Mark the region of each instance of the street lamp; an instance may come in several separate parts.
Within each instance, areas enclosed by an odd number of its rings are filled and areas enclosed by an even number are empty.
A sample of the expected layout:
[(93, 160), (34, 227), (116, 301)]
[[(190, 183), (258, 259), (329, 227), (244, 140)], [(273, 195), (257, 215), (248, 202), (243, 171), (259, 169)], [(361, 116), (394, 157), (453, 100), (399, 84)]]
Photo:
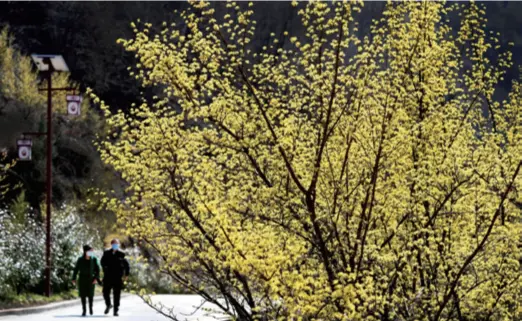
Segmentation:
[(45, 133), (24, 133), (24, 136), (29, 135), (37, 136), (46, 135), (46, 149), (47, 153), (46, 162), (46, 249), (45, 254), (46, 258), (45, 265), (45, 292), (46, 296), (51, 296), (51, 218), (52, 184), (52, 91), (59, 90), (74, 90), (74, 88), (52, 88), (52, 72), (57, 71), (68, 72), (69, 70), (65, 61), (61, 55), (51, 55), (33, 54), (31, 56), (39, 71), (46, 72), (47, 80), (47, 88), (42, 90), (47, 90), (47, 128)]
[(32, 54), (31, 56), (37, 67), (40, 71), (49, 71), (49, 67), (51, 67), (51, 71), (61, 71), (68, 72), (69, 70), (65, 61), (61, 55), (37, 54)]

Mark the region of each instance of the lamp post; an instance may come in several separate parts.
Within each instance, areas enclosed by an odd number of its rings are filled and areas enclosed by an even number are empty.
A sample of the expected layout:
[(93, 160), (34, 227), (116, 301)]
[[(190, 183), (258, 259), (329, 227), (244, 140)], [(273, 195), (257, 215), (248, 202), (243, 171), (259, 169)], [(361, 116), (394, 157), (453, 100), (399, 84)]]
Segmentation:
[(46, 135), (46, 221), (46, 239), (45, 262), (45, 295), (50, 297), (51, 293), (51, 215), (52, 193), (52, 91), (59, 90), (74, 90), (74, 88), (52, 88), (52, 73), (55, 71), (59, 71), (68, 72), (69, 70), (62, 56), (60, 55), (47, 55), (33, 54), (31, 57), (40, 71), (46, 72), (47, 82), (47, 88), (42, 90), (47, 90), (47, 128), (45, 133), (24, 133), (24, 136), (39, 136)]

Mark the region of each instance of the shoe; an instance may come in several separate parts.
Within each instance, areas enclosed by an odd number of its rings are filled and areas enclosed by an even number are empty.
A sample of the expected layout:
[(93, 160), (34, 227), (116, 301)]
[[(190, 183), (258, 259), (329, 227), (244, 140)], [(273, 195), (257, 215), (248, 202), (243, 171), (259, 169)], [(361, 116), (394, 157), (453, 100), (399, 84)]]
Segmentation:
[(117, 317), (118, 316), (119, 316), (118, 312), (119, 311), (115, 310), (113, 315)]
[(93, 310), (91, 306), (89, 313), (90, 311), (90, 315), (93, 315)]
[(109, 312), (112, 307), (112, 305), (108, 305), (110, 306), (107, 306), (104, 312), (104, 314), (108, 314)]
[(83, 310), (82, 316), (85, 317), (86, 316), (86, 312), (84, 311)]

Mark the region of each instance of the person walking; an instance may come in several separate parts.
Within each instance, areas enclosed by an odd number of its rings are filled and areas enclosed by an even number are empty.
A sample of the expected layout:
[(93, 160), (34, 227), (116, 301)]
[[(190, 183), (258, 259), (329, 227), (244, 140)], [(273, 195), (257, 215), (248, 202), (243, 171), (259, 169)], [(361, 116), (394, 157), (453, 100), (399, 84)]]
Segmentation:
[(107, 315), (112, 307), (110, 298), (111, 290), (113, 291), (114, 301), (114, 310), (113, 312), (114, 316), (118, 316), (121, 292), (123, 286), (123, 282), (127, 280), (130, 270), (128, 261), (125, 258), (125, 253), (119, 250), (120, 244), (119, 239), (113, 239), (111, 242), (111, 248), (105, 251), (102, 257), (101, 262), (104, 274), (103, 283), (103, 294), (106, 306), (105, 313)]
[(93, 299), (96, 282), (100, 282), (99, 278), (100, 270), (97, 258), (94, 256), (92, 247), (89, 245), (83, 245), (83, 254), (77, 261), (73, 273), (73, 284), (76, 285), (76, 281), (78, 276), (78, 285), (79, 295), (81, 299), (82, 307), (82, 316), (86, 316), (86, 300), (88, 297), (89, 305), (89, 312), (91, 316), (93, 313)]

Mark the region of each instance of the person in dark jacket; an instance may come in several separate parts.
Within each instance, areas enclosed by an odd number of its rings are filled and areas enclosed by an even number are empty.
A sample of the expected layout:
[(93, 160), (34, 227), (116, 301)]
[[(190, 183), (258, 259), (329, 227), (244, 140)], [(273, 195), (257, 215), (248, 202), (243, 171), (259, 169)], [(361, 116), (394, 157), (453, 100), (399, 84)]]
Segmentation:
[(73, 273), (73, 284), (76, 284), (77, 275), (78, 277), (78, 285), (79, 295), (81, 299), (83, 312), (82, 311), (82, 316), (86, 316), (86, 300), (88, 297), (90, 315), (93, 315), (93, 299), (96, 281), (100, 282), (99, 278), (100, 270), (97, 258), (93, 256), (93, 251), (91, 245), (84, 245), (83, 250), (83, 254), (77, 261)]
[(112, 307), (110, 297), (111, 289), (113, 290), (114, 302), (114, 316), (118, 316), (118, 312), (120, 304), (120, 297), (123, 283), (128, 277), (130, 270), (128, 261), (125, 258), (125, 253), (119, 250), (120, 242), (116, 239), (111, 240), (111, 248), (105, 251), (102, 257), (101, 262), (104, 274), (103, 283), (103, 295), (105, 300), (106, 306), (105, 314), (108, 314)]

